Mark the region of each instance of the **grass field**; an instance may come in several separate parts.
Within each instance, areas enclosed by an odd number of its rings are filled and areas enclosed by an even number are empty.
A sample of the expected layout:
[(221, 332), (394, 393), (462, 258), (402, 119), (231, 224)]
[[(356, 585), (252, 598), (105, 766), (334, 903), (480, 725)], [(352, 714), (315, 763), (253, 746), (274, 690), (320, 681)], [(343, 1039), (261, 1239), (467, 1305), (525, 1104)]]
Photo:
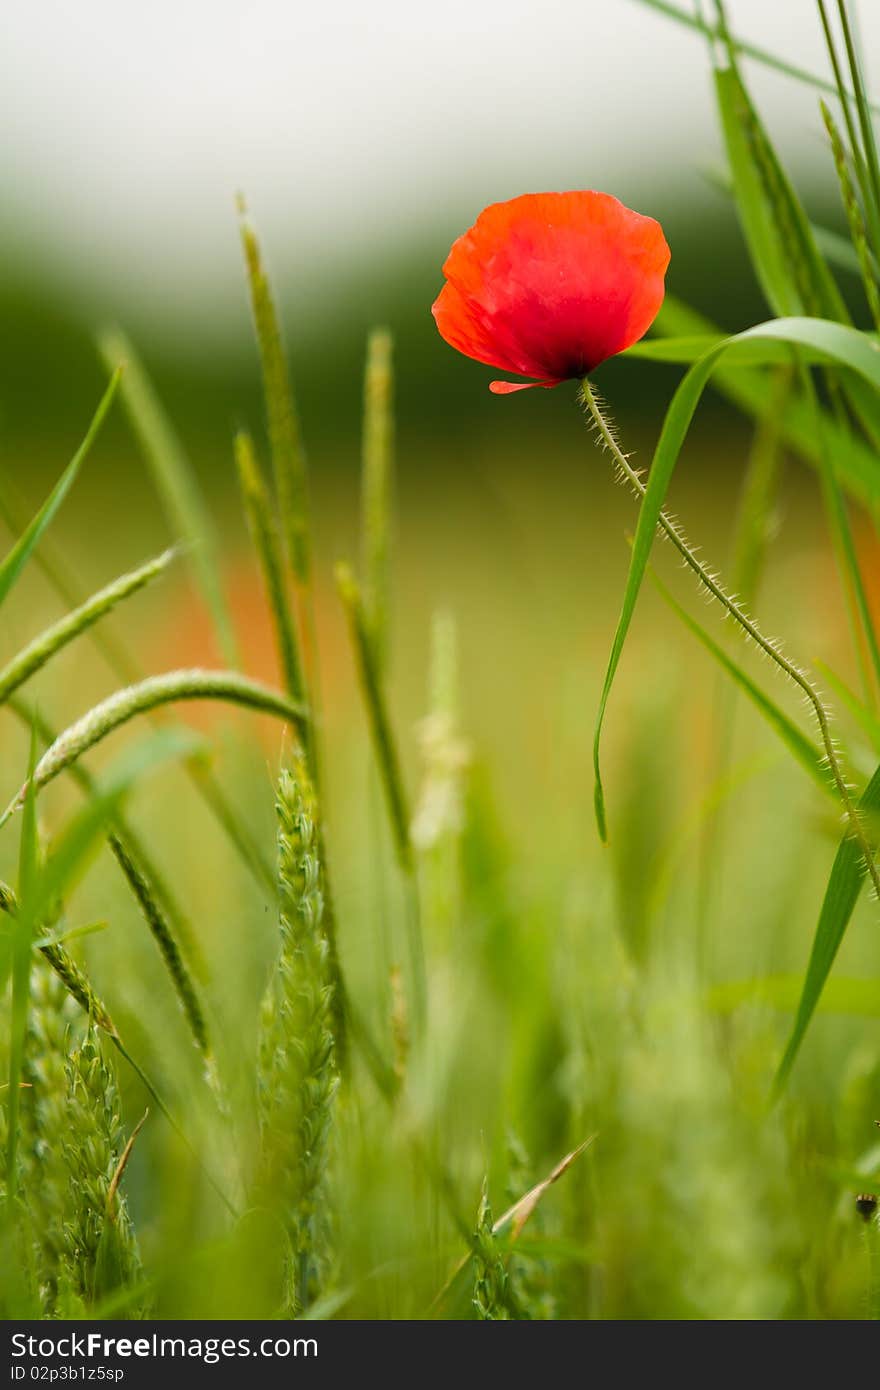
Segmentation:
[[(447, 467), (429, 440), (417, 460), (396, 449), (395, 343), (380, 327), (366, 345), (359, 487), (309, 469), (273, 291), (247, 210), (240, 209), (245, 273), (264, 385), (264, 418), (239, 431), (218, 464), (206, 439), (181, 435), (136, 348), (115, 328), (97, 335), (107, 394), (82, 404), (81, 446), (45, 498), (12, 466), (0, 478), (8, 545), (0, 570), (3, 613), (0, 829), (0, 1307), (5, 1318), (871, 1319), (880, 1317), (880, 972), (876, 858), (880, 772), (880, 172), (870, 105), (845, 4), (818, 5), (828, 39), (826, 180), (842, 196), (841, 233), (811, 223), (748, 93), (749, 68), (717, 5), (710, 21), (655, 6), (709, 33), (731, 205), (767, 306), (759, 324), (732, 339), (669, 291), (652, 334), (588, 383), (496, 402), (498, 435), (463, 442), (464, 467)], [(514, 414), (569, 421), (570, 443), (513, 468)], [(125, 496), (88, 462), (107, 434), (147, 480)], [(635, 371), (655, 370), (665, 402), (648, 420), (627, 390)], [(631, 448), (647, 474), (615, 489)]]

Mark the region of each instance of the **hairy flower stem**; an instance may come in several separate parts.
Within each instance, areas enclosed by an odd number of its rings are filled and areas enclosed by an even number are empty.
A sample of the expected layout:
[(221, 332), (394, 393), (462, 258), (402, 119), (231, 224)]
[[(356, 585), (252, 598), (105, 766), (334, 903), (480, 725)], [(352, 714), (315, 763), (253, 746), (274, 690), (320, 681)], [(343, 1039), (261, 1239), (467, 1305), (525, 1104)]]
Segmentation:
[[(807, 675), (786, 657), (727, 592), (715, 576), (696, 555), (676, 524), (664, 511), (659, 514), (659, 527), (709, 594), (719, 602), (740, 628), (803, 694), (814, 713), (828, 768), (849, 824), (850, 833), (861, 853), (875, 892), (880, 900), (880, 874), (845, 777), (831, 734), (828, 713), (817, 690)], [(617, 442), (613, 430), (604, 416), (596, 394), (588, 379), (581, 381), (581, 396), (604, 446), (610, 453), (619, 471), (621, 480), (627, 482), (641, 500), (646, 495), (646, 487)]]

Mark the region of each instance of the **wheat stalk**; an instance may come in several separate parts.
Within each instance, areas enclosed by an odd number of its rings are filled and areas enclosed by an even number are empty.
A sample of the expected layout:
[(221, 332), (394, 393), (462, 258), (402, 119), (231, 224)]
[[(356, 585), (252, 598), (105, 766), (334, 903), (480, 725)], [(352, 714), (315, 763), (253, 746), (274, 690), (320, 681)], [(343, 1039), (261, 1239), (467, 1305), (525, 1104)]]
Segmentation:
[(279, 1213), (284, 1225), (289, 1250), (284, 1301), (289, 1312), (300, 1312), (315, 1299), (324, 1281), (330, 1259), (326, 1191), (333, 1099), (338, 1083), (333, 1030), (333, 990), (328, 941), (323, 921), (324, 903), (315, 796), (303, 756), (298, 754), (290, 771), (282, 769), (277, 788), (278, 854), (281, 948), (262, 1007), (258, 1063), (258, 1098), (261, 1144), (259, 1187), (262, 1200)]

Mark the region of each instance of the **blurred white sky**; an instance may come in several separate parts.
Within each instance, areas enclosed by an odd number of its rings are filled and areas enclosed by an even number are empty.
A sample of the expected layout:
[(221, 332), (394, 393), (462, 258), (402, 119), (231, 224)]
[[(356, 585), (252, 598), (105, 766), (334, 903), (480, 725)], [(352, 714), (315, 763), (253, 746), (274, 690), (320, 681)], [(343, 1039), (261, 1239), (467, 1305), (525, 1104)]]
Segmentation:
[[(6, 134), (0, 153), (3, 194), (0, 232), (29, 243), (35, 269), (49, 256), (60, 273), (127, 303), (166, 312), (169, 296), (219, 326), (240, 295), (233, 193), (244, 189), (277, 272), (320, 289), (320, 272), (372, 251), (400, 247), (430, 225), (457, 234), (486, 201), (534, 188), (598, 186), (649, 202), (663, 182), (713, 160), (718, 141), (703, 39), (630, 0), (449, 0), (434, 5), (417, 0), (309, 0), (37, 0), (5, 7), (0, 79)], [(797, 62), (826, 71), (814, 0), (728, 0), (733, 29)], [(807, 90), (751, 67), (755, 88), (783, 143), (819, 137), (815, 101)], [(880, 2), (861, 0), (860, 20), (866, 53), (880, 52)]]

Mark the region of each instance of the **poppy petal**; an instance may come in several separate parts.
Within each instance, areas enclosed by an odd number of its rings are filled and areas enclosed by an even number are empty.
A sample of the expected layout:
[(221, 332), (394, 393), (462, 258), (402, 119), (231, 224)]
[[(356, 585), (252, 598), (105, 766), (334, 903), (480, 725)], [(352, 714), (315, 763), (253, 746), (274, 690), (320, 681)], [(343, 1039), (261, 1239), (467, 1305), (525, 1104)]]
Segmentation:
[(564, 379), (537, 381), (519, 383), (495, 380), (490, 383), (489, 388), (492, 393), (501, 395), (510, 394), (538, 387), (546, 389), (552, 389), (562, 384)]
[(602, 361), (632, 345), (648, 330), (662, 302), (669, 250), (658, 222), (628, 209), (611, 195), (589, 191), (528, 195), (487, 207), (469, 230), (455, 242), (444, 265), (446, 283), (432, 310), (442, 336), (462, 353), (484, 363), (554, 383), (590, 372)]

